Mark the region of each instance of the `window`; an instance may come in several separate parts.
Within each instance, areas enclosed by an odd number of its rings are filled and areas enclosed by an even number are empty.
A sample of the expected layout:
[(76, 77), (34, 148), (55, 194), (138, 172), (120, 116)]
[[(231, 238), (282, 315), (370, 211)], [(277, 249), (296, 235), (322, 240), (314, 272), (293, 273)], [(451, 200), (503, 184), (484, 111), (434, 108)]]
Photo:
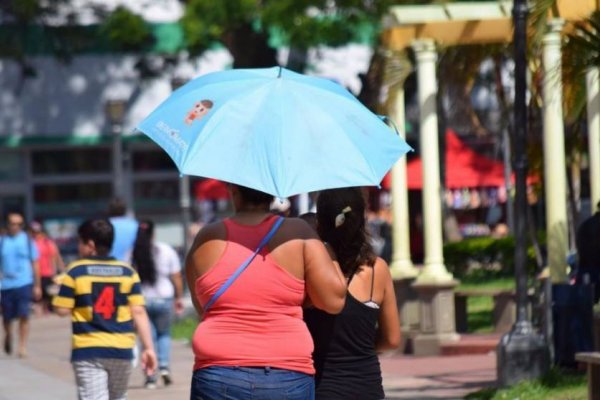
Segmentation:
[(171, 180), (164, 180), (142, 181), (135, 182), (134, 187), (134, 197), (136, 200), (136, 209), (139, 205), (141, 208), (162, 205), (170, 205), (178, 208), (179, 196), (179, 182), (175, 179)]
[(112, 195), (112, 182), (102, 182), (100, 183), (53, 184), (43, 184), (34, 186), (34, 194), (35, 214), (40, 216), (51, 215), (55, 216), (60, 215), (89, 215), (100, 214), (104, 212)]
[(112, 154), (110, 149), (101, 148), (87, 149), (79, 149), (69, 150), (42, 150), (32, 152), (32, 168), (35, 175), (75, 174), (92, 173), (110, 173), (112, 170)]
[(133, 162), (132, 167), (134, 172), (146, 172), (169, 171), (176, 171), (177, 169), (174, 163), (167, 153), (162, 150), (151, 150), (147, 151), (134, 151), (132, 157)]
[(0, 181), (18, 181), (24, 179), (24, 158), (22, 153), (18, 152), (0, 152)]

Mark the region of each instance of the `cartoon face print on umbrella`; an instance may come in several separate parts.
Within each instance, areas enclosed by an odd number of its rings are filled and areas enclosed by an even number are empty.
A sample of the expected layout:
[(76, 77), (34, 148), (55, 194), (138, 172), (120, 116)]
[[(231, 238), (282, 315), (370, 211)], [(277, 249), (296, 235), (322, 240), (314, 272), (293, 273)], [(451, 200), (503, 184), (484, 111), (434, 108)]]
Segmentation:
[(193, 107), (186, 115), (184, 122), (188, 125), (190, 125), (196, 120), (200, 121), (204, 115), (208, 113), (213, 106), (213, 102), (206, 99), (195, 103)]

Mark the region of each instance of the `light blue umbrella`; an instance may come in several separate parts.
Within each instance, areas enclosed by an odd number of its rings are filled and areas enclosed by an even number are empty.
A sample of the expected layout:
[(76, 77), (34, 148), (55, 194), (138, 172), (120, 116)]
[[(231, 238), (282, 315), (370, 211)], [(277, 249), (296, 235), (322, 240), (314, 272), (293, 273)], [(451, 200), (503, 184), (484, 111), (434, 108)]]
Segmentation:
[(378, 185), (385, 174), (401, 156), (411, 149), (382, 119), (371, 112), (343, 87), (329, 80), (302, 75), (279, 67), (262, 69), (241, 69), (210, 73), (195, 79), (178, 89), (136, 127), (162, 147), (172, 158), (182, 174), (213, 178), (249, 187), (283, 198), (300, 193), (340, 187)]

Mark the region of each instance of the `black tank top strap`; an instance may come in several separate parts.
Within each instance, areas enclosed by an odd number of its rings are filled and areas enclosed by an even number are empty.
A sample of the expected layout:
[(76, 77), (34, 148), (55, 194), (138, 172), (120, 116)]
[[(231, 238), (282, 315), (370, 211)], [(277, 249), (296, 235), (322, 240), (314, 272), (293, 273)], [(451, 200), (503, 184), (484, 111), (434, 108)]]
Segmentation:
[(373, 265), (372, 268), (372, 276), (371, 285), (369, 301), (372, 301), (373, 297), (374, 285), (375, 265)]

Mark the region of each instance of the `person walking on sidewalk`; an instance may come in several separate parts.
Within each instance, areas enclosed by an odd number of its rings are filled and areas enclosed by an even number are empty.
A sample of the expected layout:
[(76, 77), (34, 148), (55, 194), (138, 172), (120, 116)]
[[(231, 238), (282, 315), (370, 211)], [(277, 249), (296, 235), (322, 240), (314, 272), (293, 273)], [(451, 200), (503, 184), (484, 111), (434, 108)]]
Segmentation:
[(346, 304), (339, 315), (331, 315), (325, 311), (314, 308), (305, 309), (304, 317), (316, 345), (313, 355), (316, 372), (316, 399), (341, 400), (353, 399), (374, 400), (384, 399), (381, 370), (376, 352), (396, 348), (400, 345), (400, 324), (392, 278), (385, 260), (376, 256), (367, 238), (365, 222), (365, 202), (361, 188), (343, 188), (321, 191), (317, 201), (317, 229), (321, 238), (332, 250), (348, 282)]
[(57, 293), (51, 293), (51, 288), (56, 287), (53, 280), (57, 273), (61, 273), (65, 270), (65, 265), (58, 248), (56, 244), (44, 231), (41, 222), (34, 221), (29, 224), (31, 235), (39, 254), (39, 260), (38, 260), (41, 279), (42, 295), (41, 312), (44, 313), (51, 311), (51, 304), (52, 296)]
[(72, 344), (71, 361), (74, 370), (79, 400), (93, 400), (97, 399), (118, 400), (126, 400), (128, 383), (132, 368), (133, 348), (135, 344), (134, 328), (138, 333), (144, 349), (141, 355), (142, 365), (148, 374), (152, 374), (156, 367), (156, 357), (153, 346), (149, 319), (145, 311), (139, 276), (131, 266), (108, 256), (114, 237), (113, 227), (108, 220), (100, 219), (86, 220), (78, 229), (79, 243), (78, 248), (81, 259), (70, 264), (60, 286), (59, 293), (53, 300), (54, 311), (61, 316), (71, 316), (72, 324)]
[(115, 198), (109, 203), (108, 210), (109, 219), (114, 229), (114, 241), (110, 253), (111, 256), (120, 261), (127, 262), (133, 248), (136, 238), (138, 227), (138, 221), (134, 218), (127, 215), (127, 209), (126, 204), (121, 198)]
[[(146, 303), (146, 308), (151, 324), (154, 345), (157, 351), (159, 372), (165, 386), (170, 385), (172, 381), (170, 371), (171, 327), (173, 319), (173, 313), (179, 315), (183, 314), (181, 263), (176, 251), (168, 244), (154, 240), (154, 223), (148, 219), (140, 222), (132, 257), (132, 265), (137, 271), (140, 277), (142, 290)], [(156, 389), (156, 374), (146, 375), (145, 387), (149, 389)]]
[(12, 353), (12, 326), (15, 319), (19, 319), (18, 340), (19, 338), (18, 356), (22, 358), (27, 356), (26, 344), (29, 332), (29, 318), (32, 300), (39, 300), (42, 294), (38, 260), (39, 256), (36, 246), (24, 230), (24, 220), (23, 215), (17, 212), (12, 212), (7, 215), (7, 234), (0, 237), (0, 274), (2, 278), (0, 284), (0, 304), (2, 311), (4, 334), (4, 351), (7, 355)]
[(314, 368), (311, 356), (313, 344), (307, 328), (302, 319), (302, 305), (307, 295), (315, 305), (331, 313), (337, 313), (342, 309), (345, 295), (345, 283), (340, 270), (333, 262), (315, 232), (301, 219), (279, 217), (268, 212), (273, 196), (245, 187), (230, 184), (229, 188), (235, 209), (235, 215), (223, 221), (207, 225), (199, 232), (186, 260), (186, 275), (195, 307), (202, 319), (193, 336), (193, 348), (195, 360), (191, 391), (191, 400), (209, 400), (258, 398), (265, 399), (312, 399), (314, 395)]

